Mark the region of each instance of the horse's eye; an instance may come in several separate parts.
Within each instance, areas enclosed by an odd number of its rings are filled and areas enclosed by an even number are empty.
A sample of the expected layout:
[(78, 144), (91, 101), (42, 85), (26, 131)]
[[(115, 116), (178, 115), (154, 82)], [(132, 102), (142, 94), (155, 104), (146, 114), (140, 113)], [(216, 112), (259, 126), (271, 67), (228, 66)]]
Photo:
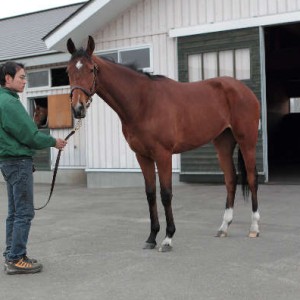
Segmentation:
[(94, 69), (91, 69), (90, 72), (93, 73)]

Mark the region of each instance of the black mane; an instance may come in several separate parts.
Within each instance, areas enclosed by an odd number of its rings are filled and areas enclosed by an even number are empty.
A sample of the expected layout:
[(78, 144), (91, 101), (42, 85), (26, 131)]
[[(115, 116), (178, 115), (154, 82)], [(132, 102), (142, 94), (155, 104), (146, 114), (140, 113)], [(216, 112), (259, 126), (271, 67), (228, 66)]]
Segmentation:
[(115, 62), (112, 58), (106, 57), (102, 57), (100, 58), (110, 62), (114, 63), (114, 64), (123, 66), (132, 70), (138, 73), (146, 76), (150, 79), (152, 80), (156, 80), (165, 79), (166, 77), (162, 75), (154, 75), (148, 72), (142, 70), (138, 68), (136, 63), (128, 63), (124, 64)]

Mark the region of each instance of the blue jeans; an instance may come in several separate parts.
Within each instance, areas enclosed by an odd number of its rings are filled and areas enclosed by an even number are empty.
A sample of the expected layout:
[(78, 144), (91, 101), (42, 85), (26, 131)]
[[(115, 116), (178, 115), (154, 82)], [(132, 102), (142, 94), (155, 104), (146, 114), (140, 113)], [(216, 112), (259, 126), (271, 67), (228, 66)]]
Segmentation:
[(11, 260), (15, 260), (19, 259), (23, 256), (26, 255), (27, 243), (32, 220), (34, 216), (33, 195), (33, 176), (32, 171), (33, 163), (31, 158), (6, 161), (0, 162), (1, 171), (7, 184), (8, 204), (8, 215), (6, 221), (6, 248), (3, 254), (6, 259)]

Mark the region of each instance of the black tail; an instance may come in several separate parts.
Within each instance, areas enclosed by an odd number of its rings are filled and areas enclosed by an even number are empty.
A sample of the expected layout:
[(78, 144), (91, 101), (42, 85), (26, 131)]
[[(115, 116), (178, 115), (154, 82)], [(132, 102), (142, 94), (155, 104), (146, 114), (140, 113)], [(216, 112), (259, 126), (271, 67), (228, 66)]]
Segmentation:
[(242, 188), (243, 195), (245, 200), (247, 200), (249, 196), (249, 187), (247, 177), (247, 171), (246, 171), (244, 159), (240, 150), (239, 148), (238, 153), (238, 166), (239, 180), (241, 184)]

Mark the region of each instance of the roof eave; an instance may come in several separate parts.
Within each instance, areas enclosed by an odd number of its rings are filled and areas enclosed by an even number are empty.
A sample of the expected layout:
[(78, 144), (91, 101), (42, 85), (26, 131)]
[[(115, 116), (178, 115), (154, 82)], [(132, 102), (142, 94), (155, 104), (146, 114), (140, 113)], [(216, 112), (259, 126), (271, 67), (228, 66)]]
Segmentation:
[(88, 36), (97, 31), (132, 5), (140, 0), (91, 0), (84, 5), (76, 12), (47, 35), (43, 39), (48, 49), (66, 52), (66, 41), (71, 37), (77, 46), (82, 46)]

